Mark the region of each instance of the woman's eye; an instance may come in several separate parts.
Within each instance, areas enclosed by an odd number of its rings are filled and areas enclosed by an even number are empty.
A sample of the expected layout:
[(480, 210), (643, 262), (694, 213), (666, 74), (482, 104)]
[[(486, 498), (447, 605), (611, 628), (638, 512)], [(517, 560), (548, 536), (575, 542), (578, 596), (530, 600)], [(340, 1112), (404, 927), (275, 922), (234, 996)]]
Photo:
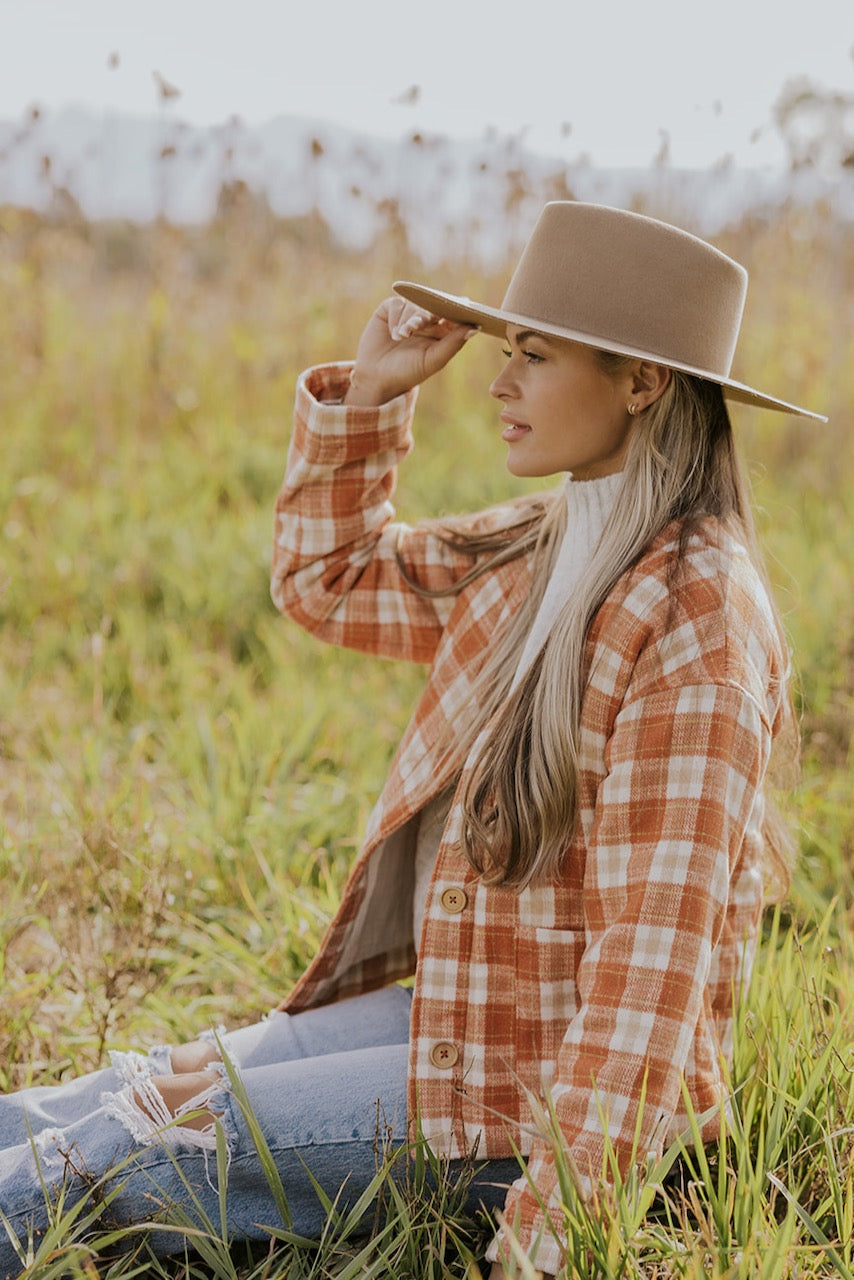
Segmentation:
[[(543, 361), (545, 357), (530, 350), (520, 349), (520, 353), (528, 363), (538, 363)], [(502, 348), (502, 354), (509, 359), (513, 354), (511, 350), (507, 348)]]

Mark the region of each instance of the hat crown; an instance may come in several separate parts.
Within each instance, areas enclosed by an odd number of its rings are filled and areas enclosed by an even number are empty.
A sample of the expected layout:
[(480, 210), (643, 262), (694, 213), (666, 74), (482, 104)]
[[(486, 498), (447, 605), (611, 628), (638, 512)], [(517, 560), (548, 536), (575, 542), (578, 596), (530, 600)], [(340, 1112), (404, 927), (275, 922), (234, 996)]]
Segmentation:
[(682, 230), (639, 214), (600, 206), (569, 202), (551, 202), (544, 207), (507, 289), (501, 309), (548, 329), (570, 331), (601, 348), (645, 355), (664, 363), (696, 369), (721, 378), (729, 378), (747, 290), (747, 273), (742, 266), (706, 242)]

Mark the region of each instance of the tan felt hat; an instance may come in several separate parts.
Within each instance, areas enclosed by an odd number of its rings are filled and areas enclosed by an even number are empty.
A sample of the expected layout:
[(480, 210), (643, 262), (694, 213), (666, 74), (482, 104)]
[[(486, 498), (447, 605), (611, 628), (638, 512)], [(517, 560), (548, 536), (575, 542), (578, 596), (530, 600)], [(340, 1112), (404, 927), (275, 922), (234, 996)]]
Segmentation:
[(631, 212), (579, 202), (552, 202), (545, 205), (513, 275), (501, 306), (497, 308), (407, 281), (395, 282), (395, 292), (431, 313), (461, 323), (478, 325), (489, 335), (504, 336), (508, 322), (610, 351), (648, 359), (720, 384), (730, 399), (823, 421), (827, 418), (732, 380), (730, 374), (747, 288), (747, 273), (742, 266), (706, 242), (674, 226)]

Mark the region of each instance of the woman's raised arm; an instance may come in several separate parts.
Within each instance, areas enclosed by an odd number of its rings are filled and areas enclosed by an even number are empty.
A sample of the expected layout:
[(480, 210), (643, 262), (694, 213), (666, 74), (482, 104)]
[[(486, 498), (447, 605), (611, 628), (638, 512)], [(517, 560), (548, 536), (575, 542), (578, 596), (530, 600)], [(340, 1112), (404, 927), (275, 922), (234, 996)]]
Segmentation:
[[(271, 593), (278, 608), (322, 640), (380, 655), (424, 662), (431, 662), (454, 603), (452, 595), (431, 595), (447, 591), (472, 566), (472, 556), (452, 547), (429, 528), (395, 523), (393, 501), (397, 466), (412, 447), (411, 422), (418, 383), (446, 365), (475, 329), (437, 320), (400, 298), (388, 298), (377, 308), (363, 332), (354, 364), (327, 365), (305, 372), (298, 382), (294, 426), (285, 478), (277, 500)], [(413, 590), (413, 581), (427, 592)]]

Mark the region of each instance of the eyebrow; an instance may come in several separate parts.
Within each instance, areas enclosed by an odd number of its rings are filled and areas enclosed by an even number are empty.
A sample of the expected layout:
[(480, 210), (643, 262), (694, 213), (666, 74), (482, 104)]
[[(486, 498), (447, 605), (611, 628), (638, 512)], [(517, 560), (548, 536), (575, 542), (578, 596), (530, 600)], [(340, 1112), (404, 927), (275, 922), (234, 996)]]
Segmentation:
[(553, 346), (556, 340), (541, 332), (529, 329), (521, 330), (512, 337), (507, 336), (507, 341), (513, 341), (518, 345), (532, 338), (539, 339)]

